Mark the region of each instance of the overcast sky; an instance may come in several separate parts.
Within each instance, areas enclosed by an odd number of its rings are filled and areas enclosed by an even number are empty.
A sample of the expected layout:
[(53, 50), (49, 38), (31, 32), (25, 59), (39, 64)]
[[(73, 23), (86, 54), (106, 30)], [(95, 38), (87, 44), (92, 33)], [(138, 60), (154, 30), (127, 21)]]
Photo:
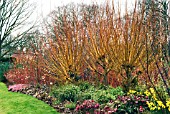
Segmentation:
[[(93, 2), (98, 2), (96, 3), (101, 4), (105, 3), (105, 0), (30, 0), (30, 3), (35, 5), (36, 7), (36, 8), (33, 13), (31, 17), (31, 19), (35, 20), (39, 18), (46, 17), (50, 12), (51, 11), (55, 9), (56, 7), (68, 4), (69, 3), (74, 2), (75, 4), (79, 3), (83, 3), (82, 2), (87, 4), (91, 4)], [(116, 6), (118, 3), (118, 1), (119, 1), (119, 4), (120, 2), (122, 8), (121, 8), (123, 12), (124, 5), (125, 7), (126, 0), (122, 0), (114, 0)], [(134, 5), (135, 1), (136, 0), (127, 0), (128, 4), (128, 8), (130, 9)]]
[[(35, 5), (35, 9), (34, 9), (32, 14), (28, 20), (28, 24), (30, 22), (33, 24), (24, 25), (26, 26), (22, 27), (22, 30), (20, 29), (17, 30), (12, 33), (12, 35), (16, 36), (19, 32), (23, 30), (23, 31), (31, 26), (36, 23), (38, 25), (42, 22), (43, 18), (46, 18), (49, 13), (54, 10), (59, 6), (62, 6), (73, 2), (73, 3), (77, 4), (79, 3), (92, 4), (93, 2), (96, 3), (100, 4), (104, 4), (106, 0), (29, 0), (29, 4), (33, 5), (34, 7)], [(129, 10), (133, 8), (134, 5), (136, 0), (120, 0), (114, 0), (114, 3), (117, 7), (118, 5), (118, 1), (121, 6), (121, 14), (124, 10), (125, 12), (125, 7), (126, 1), (127, 1), (128, 8)]]

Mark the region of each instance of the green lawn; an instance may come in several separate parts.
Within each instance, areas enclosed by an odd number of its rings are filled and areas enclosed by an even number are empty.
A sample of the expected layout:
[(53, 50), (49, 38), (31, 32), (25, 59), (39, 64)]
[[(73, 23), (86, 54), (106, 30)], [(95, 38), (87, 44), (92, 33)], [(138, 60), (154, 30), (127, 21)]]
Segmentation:
[(8, 92), (7, 87), (4, 85), (6, 84), (0, 83), (0, 114), (60, 114), (56, 112), (53, 108), (46, 104), (42, 101), (36, 99), (31, 96), (26, 95), (18, 93), (10, 92)]

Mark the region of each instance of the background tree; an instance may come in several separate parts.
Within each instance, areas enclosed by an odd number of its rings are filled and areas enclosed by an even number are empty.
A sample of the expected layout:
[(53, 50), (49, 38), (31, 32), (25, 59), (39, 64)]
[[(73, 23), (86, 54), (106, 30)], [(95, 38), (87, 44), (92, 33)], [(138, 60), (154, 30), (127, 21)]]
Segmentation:
[[(55, 39), (55, 31), (53, 26), (57, 26), (54, 28), (59, 30), (56, 31), (59, 31), (59, 34), (64, 34), (64, 29), (63, 31), (64, 27), (64, 19), (66, 19), (65, 21), (69, 21), (70, 23), (74, 24), (74, 17), (75, 19), (74, 15), (76, 15), (78, 20), (82, 20), (83, 21), (83, 25), (85, 26), (87, 25), (85, 25), (87, 21), (93, 21), (94, 16), (94, 12), (98, 11), (100, 11), (96, 9), (99, 9), (99, 5), (95, 4), (91, 5), (83, 4), (77, 4), (71, 3), (63, 6), (58, 7), (49, 14), (49, 18), (46, 19), (45, 24), (46, 26), (44, 27), (48, 28), (48, 33), (53, 40)], [(98, 14), (100, 14), (99, 12)], [(71, 25), (73, 26), (75, 25)], [(84, 16), (85, 15), (87, 16)]]
[[(149, 80), (149, 83), (151, 83), (151, 86), (154, 87), (154, 88), (158, 95), (161, 100), (165, 103), (165, 100), (157, 90), (156, 86), (157, 82), (162, 83), (162, 85), (164, 85), (162, 89), (164, 89), (168, 94), (170, 97), (170, 88), (169, 90), (170, 84), (170, 78), (168, 72), (169, 74), (169, 68), (170, 58), (169, 60), (170, 44), (169, 39), (168, 39), (170, 31), (169, 26), (170, 28), (170, 18), (168, 15), (168, 6), (170, 3), (167, 1), (169, 0), (146, 0), (145, 5), (146, 12), (145, 13), (145, 24), (149, 21), (147, 20), (152, 20), (150, 23), (150, 27), (147, 29), (150, 31), (152, 38), (152, 40), (148, 40), (149, 43), (150, 41), (150, 45), (152, 50), (152, 56), (155, 56), (159, 54), (160, 56), (156, 61), (154, 65), (156, 69), (152, 71), (149, 71), (147, 65), (145, 70)], [(154, 77), (157, 81), (151, 79), (151, 77)], [(149, 58), (147, 55), (147, 59)], [(156, 74), (155, 76), (153, 75)], [(147, 54), (148, 56), (148, 53)], [(148, 60), (147, 61), (148, 63)]]
[[(23, 37), (32, 27), (28, 28), (30, 29), (22, 28), (26, 21), (29, 17), (31, 13), (32, 13), (29, 5), (27, 0), (1, 0), (0, 3), (0, 59), (1, 59), (6, 56), (11, 54), (21, 42), (25, 42), (27, 39), (24, 37)], [(15, 33), (15, 35), (17, 31), (19, 31), (21, 32), (16, 35), (18, 36), (13, 36), (12, 33)], [(25, 29), (24, 31), (22, 30)]]

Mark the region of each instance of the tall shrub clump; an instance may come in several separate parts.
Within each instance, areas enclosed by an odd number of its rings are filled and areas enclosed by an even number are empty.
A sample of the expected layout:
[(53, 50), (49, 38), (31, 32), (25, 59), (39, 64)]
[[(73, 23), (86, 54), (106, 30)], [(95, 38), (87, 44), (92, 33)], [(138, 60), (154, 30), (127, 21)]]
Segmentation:
[[(151, 20), (148, 19), (148, 23), (144, 25), (144, 19), (145, 9), (143, 5), (142, 8), (138, 8), (136, 4), (132, 12), (127, 12), (126, 8), (125, 15), (121, 17), (121, 12), (119, 8), (116, 11), (113, 3), (112, 5), (106, 4), (104, 8), (100, 9), (103, 12), (99, 15), (95, 15), (93, 22), (87, 24), (88, 37), (86, 38), (87, 42), (86, 55), (86, 59), (87, 63), (91, 69), (103, 78), (103, 83), (106, 85), (110, 84), (108, 78), (111, 71), (116, 73), (118, 79), (123, 79), (122, 84), (125, 90), (127, 91), (131, 88), (136, 86), (137, 84), (138, 75), (145, 71), (143, 70), (141, 62), (146, 64), (146, 52), (149, 58), (149, 62), (148, 66), (151, 71), (152, 65), (157, 56), (153, 57), (150, 52), (152, 51), (150, 45), (150, 40), (152, 40), (151, 33), (148, 29), (150, 25)], [(121, 75), (121, 78), (118, 77), (118, 75)], [(145, 48), (147, 44), (147, 49)]]
[[(62, 17), (63, 23), (57, 23), (61, 25), (57, 25), (53, 24), (53, 28), (55, 36), (53, 39), (49, 39), (49, 46), (50, 48), (46, 51), (45, 56), (45, 61), (46, 67), (45, 65), (46, 70), (50, 76), (55, 77), (56, 80), (60, 83), (64, 83), (68, 82), (77, 81), (80, 77), (81, 71), (83, 67), (84, 59), (85, 38), (85, 31), (81, 22), (78, 18), (75, 12), (73, 10), (72, 16), (73, 16), (72, 20), (66, 16), (66, 14)], [(60, 27), (62, 26), (62, 32), (61, 31), (60, 32), (61, 28), (57, 28)]]

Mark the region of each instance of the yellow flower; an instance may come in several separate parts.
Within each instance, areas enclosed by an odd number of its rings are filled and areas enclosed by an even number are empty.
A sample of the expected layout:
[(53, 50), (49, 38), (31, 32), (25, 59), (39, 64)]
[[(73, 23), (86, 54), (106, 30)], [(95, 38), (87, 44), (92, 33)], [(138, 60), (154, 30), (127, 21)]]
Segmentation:
[(157, 99), (155, 94), (153, 94), (152, 98), (156, 101), (157, 100), (159, 99)]
[(156, 108), (156, 106), (152, 107), (151, 106), (150, 110), (155, 110)]
[(150, 96), (152, 94), (147, 90), (143, 93), (147, 96)]
[(166, 105), (170, 113), (170, 101), (166, 101)]
[(158, 105), (163, 108), (165, 108), (165, 105), (161, 102), (163, 101), (157, 101)]
[(166, 101), (166, 106), (169, 107), (170, 107), (170, 101)]
[(129, 90), (128, 94), (133, 94), (137, 92), (134, 90)]
[(159, 110), (162, 108), (158, 107), (158, 111)]
[(150, 88), (151, 93), (154, 94), (155, 92), (153, 88)]
[(170, 113), (170, 106), (168, 109)]
[(155, 110), (156, 107), (154, 103), (152, 102), (146, 101), (148, 102), (146, 102), (148, 106), (150, 109), (151, 110)]

